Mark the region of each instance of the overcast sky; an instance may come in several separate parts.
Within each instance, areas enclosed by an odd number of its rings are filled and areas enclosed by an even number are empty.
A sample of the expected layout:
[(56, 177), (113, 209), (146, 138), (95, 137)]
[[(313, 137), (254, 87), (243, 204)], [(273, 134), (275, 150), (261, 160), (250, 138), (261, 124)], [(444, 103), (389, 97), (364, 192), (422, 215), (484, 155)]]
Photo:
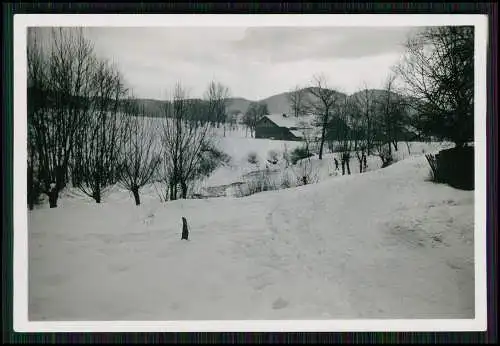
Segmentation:
[(408, 35), (413, 29), (406, 27), (251, 27), (218, 28), (214, 27), (150, 28), (134, 28), (92, 27), (85, 30), (86, 34), (92, 40), (99, 55), (113, 59), (117, 63), (127, 82), (137, 97), (164, 99), (177, 80), (188, 88), (192, 97), (201, 97), (210, 80), (214, 79), (229, 87), (232, 96), (243, 97), (252, 100), (259, 100), (291, 89), (296, 85), (307, 86), (314, 74), (324, 73), (331, 87), (347, 93), (355, 92), (365, 81), (370, 88), (380, 88), (388, 74), (392, 65), (396, 63), (404, 50), (403, 45)]

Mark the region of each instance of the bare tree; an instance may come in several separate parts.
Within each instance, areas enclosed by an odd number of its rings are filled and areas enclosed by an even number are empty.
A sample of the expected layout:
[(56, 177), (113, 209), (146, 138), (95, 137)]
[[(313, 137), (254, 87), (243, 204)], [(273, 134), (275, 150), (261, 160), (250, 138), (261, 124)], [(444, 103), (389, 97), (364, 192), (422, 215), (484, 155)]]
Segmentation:
[(30, 141), (35, 154), (31, 157), (37, 159), (38, 176), (41, 190), (49, 196), (49, 204), (51, 208), (57, 207), (59, 192), (65, 187), (68, 180), (68, 170), (77, 132), (81, 129), (90, 111), (90, 99), (95, 61), (92, 44), (85, 38), (81, 29), (66, 28), (52, 29), (49, 39), (50, 43), (43, 50), (37, 39), (40, 30), (29, 28), (28, 34), (28, 122)]
[(360, 112), (362, 117), (358, 120), (357, 125), (363, 132), (362, 138), (363, 137), (366, 143), (366, 150), (368, 155), (371, 154), (374, 140), (374, 127), (376, 107), (376, 99), (374, 95), (374, 91), (369, 89), (365, 82), (362, 91), (356, 94), (355, 101)]
[(195, 122), (191, 121), (192, 115), (192, 105), (191, 101), (187, 99), (187, 92), (178, 82), (174, 90), (172, 98), (172, 102), (166, 104), (165, 115), (162, 132), (163, 157), (165, 164), (165, 174), (168, 178), (168, 187), (170, 200), (174, 200), (180, 197), (187, 198), (189, 184), (199, 178), (208, 175), (219, 163), (223, 162), (225, 158), (224, 154), (215, 147), (213, 128), (210, 122), (206, 122), (195, 126)]
[(358, 114), (359, 110), (355, 101), (349, 98), (345, 98), (341, 105), (338, 108), (336, 117), (337, 121), (337, 138), (339, 142), (341, 150), (341, 158), (342, 174), (344, 175), (347, 169), (347, 174), (351, 174), (350, 164), (351, 154), (352, 150), (357, 151), (360, 144), (360, 139), (356, 130), (356, 122), (355, 120), (359, 118)]
[(317, 134), (315, 129), (312, 124), (305, 121), (299, 121), (297, 125), (301, 128), (300, 132), (302, 136), (303, 148), (305, 153), (308, 157), (312, 155), (316, 152), (317, 148)]
[[(230, 131), (236, 131), (237, 127), (237, 115), (234, 113), (229, 113), (227, 116), (227, 121), (226, 123), (228, 124)], [(225, 129), (224, 131), (224, 136), (225, 134)]]
[(75, 153), (75, 162), (74, 171), (79, 172), (80, 176), (76, 184), (79, 189), (98, 203), (102, 201), (102, 193), (105, 188), (117, 182), (117, 170), (124, 140), (127, 133), (126, 127), (119, 114), (120, 104), (127, 93), (123, 85), (122, 78), (118, 70), (107, 61), (103, 60), (96, 63), (93, 81), (93, 108), (79, 132), (77, 137), (78, 141)]
[(412, 106), (418, 111), (421, 118), (420, 127), (426, 134), (452, 140), (457, 147), (461, 147), (474, 138), (474, 27), (462, 26), (450, 26), (446, 27), (431, 27), (424, 30), (409, 39), (406, 45), (407, 50), (402, 62), (394, 69), (406, 84), (407, 92), (415, 101)]
[(159, 152), (159, 127), (157, 119), (153, 119), (145, 115), (144, 106), (140, 107), (134, 99), (130, 99), (125, 103), (124, 120), (126, 123), (126, 132), (123, 149), (120, 156), (118, 178), (121, 185), (133, 194), (136, 205), (140, 205), (140, 197), (139, 192), (142, 187), (151, 182), (161, 162), (161, 156)]
[(366, 155), (367, 157), (369, 139), (367, 125), (367, 119), (371, 118), (366, 116), (365, 107), (364, 92), (359, 92), (355, 97), (351, 97), (347, 100), (348, 126), (349, 136), (351, 147), (355, 154), (359, 165), (359, 174), (366, 170)]
[[(220, 83), (213, 81), (211, 81), (205, 93), (205, 99), (208, 103), (207, 107), (207, 113), (209, 118), (213, 125), (216, 125), (218, 129), (222, 123), (225, 123), (227, 115), (226, 112), (226, 108), (227, 100), (230, 94), (228, 88)], [(225, 133), (225, 127), (224, 129), (224, 135)]]
[(319, 153), (319, 159), (322, 159), (326, 133), (328, 125), (332, 116), (334, 115), (335, 108), (340, 99), (340, 94), (328, 87), (326, 77), (322, 75), (314, 76), (313, 87), (308, 89), (315, 99), (311, 101), (310, 105), (317, 115), (317, 121), (321, 128), (321, 135)]
[(306, 99), (307, 95), (307, 91), (303, 88), (297, 85), (294, 89), (287, 94), (287, 97), (294, 116), (297, 117), (304, 116), (307, 112), (307, 101)]
[(291, 156), (289, 152), (288, 146), (285, 141), (285, 144), (284, 142), (283, 147), (282, 158), (285, 163), (285, 168), (288, 168), (290, 164), (291, 158)]
[(27, 161), (27, 200), (29, 209), (32, 210), (34, 209), (34, 205), (38, 202), (40, 195), (40, 186), (38, 177), (39, 175), (37, 160), (38, 160), (36, 145), (33, 140), (34, 138), (33, 134), (30, 134), (30, 131), (32, 131), (32, 127), (28, 125), (28, 133), (27, 150), (28, 154)]
[[(394, 84), (396, 79), (396, 75), (390, 74), (386, 81), (383, 94), (376, 102), (378, 107), (376, 123), (376, 128), (377, 140), (376, 147), (377, 153), (382, 160), (384, 166), (389, 164), (393, 161), (392, 146), (397, 152), (398, 148), (397, 144), (401, 136), (402, 129), (406, 120), (405, 104), (400, 95), (396, 94)], [(385, 149), (381, 149), (385, 146)]]
[(249, 128), (253, 137), (255, 137), (255, 129), (258, 122), (263, 116), (269, 114), (268, 108), (266, 103), (260, 102), (252, 102), (249, 106), (244, 116), (243, 121), (245, 125)]

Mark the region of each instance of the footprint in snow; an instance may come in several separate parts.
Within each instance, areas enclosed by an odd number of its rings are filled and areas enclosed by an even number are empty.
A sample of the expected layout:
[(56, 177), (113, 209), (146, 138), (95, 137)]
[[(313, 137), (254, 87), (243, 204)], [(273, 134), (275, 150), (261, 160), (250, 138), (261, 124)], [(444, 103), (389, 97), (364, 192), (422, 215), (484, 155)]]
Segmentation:
[(290, 303), (286, 300), (280, 297), (281, 298), (276, 299), (273, 303), (272, 308), (275, 310), (282, 309), (288, 306), (289, 304)]

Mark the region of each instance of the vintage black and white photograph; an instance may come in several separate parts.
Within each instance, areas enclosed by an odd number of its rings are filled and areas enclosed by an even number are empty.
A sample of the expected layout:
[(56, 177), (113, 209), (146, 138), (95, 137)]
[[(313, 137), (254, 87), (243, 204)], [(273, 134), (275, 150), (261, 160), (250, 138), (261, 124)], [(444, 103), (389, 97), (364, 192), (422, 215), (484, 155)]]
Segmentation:
[(475, 25), (437, 25), (292, 26), (267, 25), (129, 26), (124, 22), (122, 26), (30, 26), (26, 28), (26, 183), (25, 212), (27, 216), (27, 304), (29, 321), (124, 321), (287, 320), (474, 319), (477, 313), (475, 243), (477, 173), (476, 138), (478, 134), (476, 107)]

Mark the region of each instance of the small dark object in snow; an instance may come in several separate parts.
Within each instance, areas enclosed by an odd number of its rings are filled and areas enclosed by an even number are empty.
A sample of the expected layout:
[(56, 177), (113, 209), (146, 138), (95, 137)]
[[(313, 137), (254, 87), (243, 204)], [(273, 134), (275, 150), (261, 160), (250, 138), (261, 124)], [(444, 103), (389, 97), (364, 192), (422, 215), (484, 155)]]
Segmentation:
[(182, 224), (183, 222), (182, 233), (181, 240), (188, 240), (188, 237), (189, 233), (188, 228), (187, 221), (185, 217), (182, 217)]

